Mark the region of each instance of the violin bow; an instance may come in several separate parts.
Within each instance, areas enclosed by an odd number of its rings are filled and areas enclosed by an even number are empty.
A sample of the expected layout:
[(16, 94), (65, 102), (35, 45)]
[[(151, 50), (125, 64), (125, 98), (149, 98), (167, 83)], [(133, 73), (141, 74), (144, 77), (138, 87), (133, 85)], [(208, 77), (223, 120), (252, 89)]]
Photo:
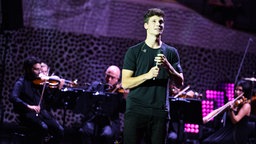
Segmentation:
[[(47, 82), (46, 84), (46, 80), (43, 85), (43, 87), (40, 98), (38, 105), (39, 107), (41, 105), (43, 98), (44, 93), (46, 86)], [(47, 76), (49, 74), (50, 68), (48, 68), (47, 72)], [(35, 115), (38, 116), (38, 113)]]
[(208, 122), (215, 117), (221, 113), (225, 110), (231, 105), (234, 104), (235, 101), (242, 97), (244, 93), (242, 93), (230, 102), (233, 102), (230, 104), (229, 102), (222, 106), (219, 111), (211, 116), (207, 121)]
[(174, 98), (180, 97), (178, 96), (180, 95), (184, 92), (190, 88), (189, 84), (188, 86), (184, 88), (184, 89), (174, 96)]

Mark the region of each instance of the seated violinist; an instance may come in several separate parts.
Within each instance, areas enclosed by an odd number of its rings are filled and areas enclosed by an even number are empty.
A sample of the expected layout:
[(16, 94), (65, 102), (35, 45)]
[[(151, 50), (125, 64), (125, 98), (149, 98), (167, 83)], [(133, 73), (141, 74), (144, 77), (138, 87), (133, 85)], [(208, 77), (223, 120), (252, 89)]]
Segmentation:
[(207, 138), (203, 140), (202, 144), (214, 143), (219, 144), (221, 143), (226, 144), (230, 143), (245, 144), (247, 141), (249, 132), (248, 129), (248, 122), (251, 110), (251, 108), (250, 104), (248, 100), (250, 99), (250, 84), (245, 81), (239, 81), (235, 86), (235, 93), (234, 100), (229, 102), (223, 106), (213, 111), (203, 118), (203, 123), (207, 123), (209, 121), (217, 114), (222, 112), (223, 111), (225, 112), (223, 117), (225, 125)]
[(41, 73), (40, 74), (47, 76), (49, 75), (49, 71), (50, 69), (48, 65), (44, 62), (41, 62)]
[(33, 82), (38, 78), (40, 74), (41, 66), (40, 62), (41, 62), (38, 58), (34, 57), (28, 57), (24, 62), (24, 75), (19, 78), (16, 82), (10, 97), (10, 101), (14, 103), (14, 111), (19, 114), (19, 118), (20, 122), (30, 128), (40, 135), (37, 142), (31, 142), (34, 143), (41, 143), (42, 138), (44, 138), (49, 135), (54, 136), (50, 139), (50, 143), (60, 143), (61, 140), (64, 134), (64, 129), (45, 108), (45, 99), (52, 95), (51, 90), (46, 85), (44, 90), (42, 85), (38, 85)]
[[(88, 144), (102, 143), (107, 144), (113, 144), (113, 143), (120, 135), (120, 123), (119, 112), (124, 112), (125, 108), (125, 96), (127, 95), (128, 91), (129, 90), (126, 90), (122, 89), (120, 82), (119, 84), (120, 74), (120, 70), (117, 66), (113, 65), (112, 65), (107, 68), (107, 69), (105, 73), (105, 83), (102, 83), (97, 81), (93, 82), (88, 90), (89, 91), (93, 92), (106, 93), (114, 93), (118, 95), (116, 96), (120, 96), (120, 104), (118, 104), (118, 107), (114, 108), (114, 113), (110, 116), (105, 115), (101, 115), (102, 112), (97, 112), (102, 110), (95, 110), (93, 107), (92, 110), (95, 113), (86, 118), (86, 121), (83, 126), (80, 130), (80, 132), (82, 132), (84, 136), (84, 142)], [(100, 107), (100, 104), (99, 106), (96, 107)]]
[(66, 87), (73, 87), (77, 86), (77, 80), (73, 81), (63, 79), (56, 75), (49, 75), (50, 68), (45, 62), (41, 62), (41, 72), (39, 76), (40, 77), (40, 81), (43, 80), (49, 81), (48, 82), (50, 86), (55, 88), (62, 89)]

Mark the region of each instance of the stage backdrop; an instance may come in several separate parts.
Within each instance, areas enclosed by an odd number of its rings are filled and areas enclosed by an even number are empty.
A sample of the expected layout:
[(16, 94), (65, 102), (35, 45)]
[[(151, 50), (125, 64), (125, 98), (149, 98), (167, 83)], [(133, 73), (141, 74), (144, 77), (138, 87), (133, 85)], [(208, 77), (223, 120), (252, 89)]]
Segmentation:
[[(4, 122), (15, 122), (17, 117), (13, 110), (13, 106), (9, 100), (9, 96), (15, 81), (22, 73), (22, 67), (23, 61), (27, 56), (34, 55), (39, 57), (48, 63), (51, 68), (51, 72), (68, 80), (73, 80), (77, 79), (80, 87), (86, 88), (88, 83), (96, 80), (100, 81), (104, 81), (104, 72), (108, 66), (114, 64), (122, 68), (123, 60), (127, 48), (143, 40), (145, 35), (145, 30), (143, 29), (142, 14), (147, 8), (155, 6), (163, 8), (166, 12), (167, 17), (166, 24), (166, 29), (164, 33), (164, 41), (178, 49), (180, 56), (185, 78), (185, 86), (190, 85), (192, 90), (203, 93), (208, 89), (218, 89), (218, 85), (222, 83), (230, 83), (234, 82), (245, 50), (249, 39), (255, 40), (255, 36), (245, 33), (228, 29), (213, 23), (189, 9), (177, 5), (144, 3), (132, 1), (131, 2), (118, 0), (104, 1), (64, 1), (53, 1), (56, 3), (50, 3), (50, 1), (37, 1), (23, 0), (24, 27), (13, 30), (3, 30), (0, 35), (1, 73), (1, 87), (2, 93), (1, 101), (3, 114), (2, 118)], [(254, 73), (256, 69), (256, 52), (255, 42), (251, 42), (249, 49), (242, 66), (240, 77), (254, 77)], [(83, 116), (79, 114), (74, 114), (72, 110), (67, 110), (65, 125), (71, 127), (82, 121)], [(63, 107), (52, 111), (59, 121), (63, 124), (63, 119), (64, 113)]]

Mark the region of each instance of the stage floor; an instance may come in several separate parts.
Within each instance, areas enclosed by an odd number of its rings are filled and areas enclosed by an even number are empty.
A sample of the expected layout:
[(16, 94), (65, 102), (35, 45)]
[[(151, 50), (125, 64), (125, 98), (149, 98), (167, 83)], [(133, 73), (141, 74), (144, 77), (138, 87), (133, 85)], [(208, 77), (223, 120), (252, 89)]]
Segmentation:
[[(2, 123), (4, 124), (0, 124), (0, 144), (31, 144), (42, 143), (49, 144), (46, 142), (41, 142), (38, 140), (33, 139), (36, 138), (30, 134), (32, 133), (30, 133), (28, 135), (28, 129), (25, 128), (17, 125), (18, 124)], [(82, 138), (80, 134), (76, 129), (70, 128), (65, 128), (64, 138), (62, 139), (61, 144), (82, 144)], [(44, 141), (43, 139), (42, 141)]]

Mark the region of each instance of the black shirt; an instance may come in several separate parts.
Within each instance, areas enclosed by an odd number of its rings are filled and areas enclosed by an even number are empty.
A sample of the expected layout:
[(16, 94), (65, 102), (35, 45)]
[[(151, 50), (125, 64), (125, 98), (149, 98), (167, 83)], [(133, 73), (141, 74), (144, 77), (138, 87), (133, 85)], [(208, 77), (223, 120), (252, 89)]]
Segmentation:
[[(136, 87), (131, 89), (126, 100), (126, 112), (133, 111), (142, 114), (158, 116), (166, 116), (169, 109), (168, 92), (169, 94), (169, 80), (170, 76), (168, 70), (162, 67), (160, 67), (159, 75), (154, 79), (148, 80)], [(129, 48), (125, 56), (123, 68), (129, 70), (133, 71), (133, 77), (135, 77), (147, 73), (150, 69), (156, 65), (154, 61), (155, 56), (159, 53), (163, 53), (175, 70), (180, 73), (182, 72), (182, 67), (181, 69), (179, 55), (176, 49), (163, 43), (160, 49), (155, 49), (151, 48), (144, 43), (146, 42), (142, 42)]]

